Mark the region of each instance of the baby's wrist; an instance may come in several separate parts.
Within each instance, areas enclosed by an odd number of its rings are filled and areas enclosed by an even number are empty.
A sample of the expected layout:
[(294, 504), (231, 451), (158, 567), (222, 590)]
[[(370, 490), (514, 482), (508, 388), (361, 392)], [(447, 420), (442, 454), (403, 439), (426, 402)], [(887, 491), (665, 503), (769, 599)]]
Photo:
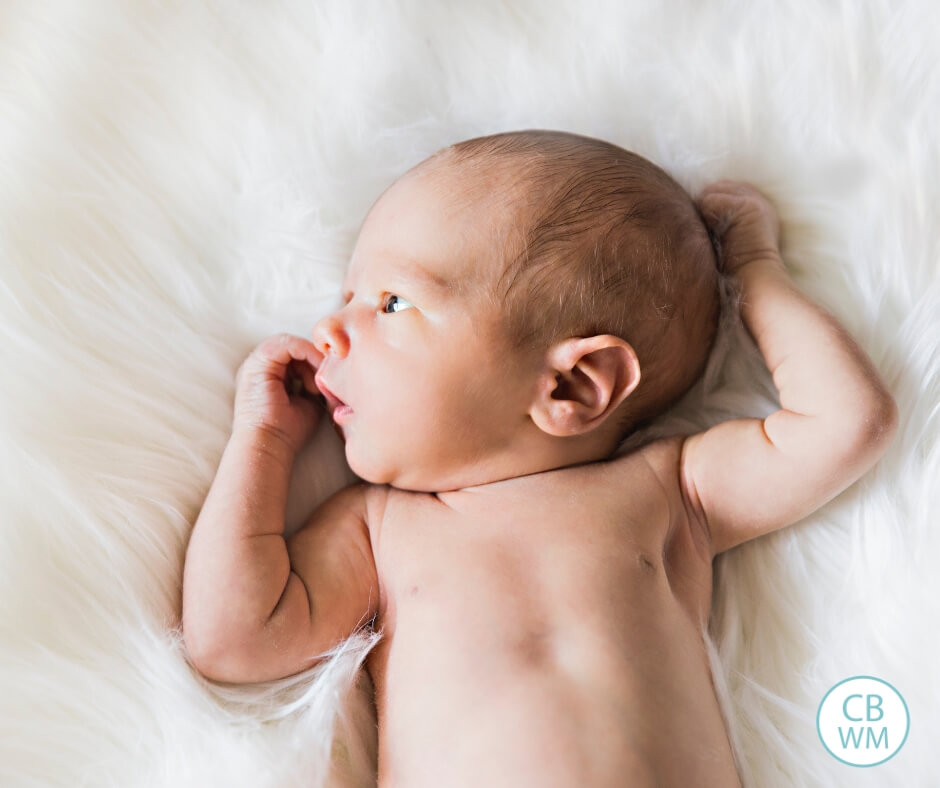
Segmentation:
[(266, 457), (285, 465), (289, 468), (292, 464), (297, 451), (289, 437), (276, 429), (263, 424), (236, 422), (233, 426), (229, 444), (234, 446), (238, 451)]

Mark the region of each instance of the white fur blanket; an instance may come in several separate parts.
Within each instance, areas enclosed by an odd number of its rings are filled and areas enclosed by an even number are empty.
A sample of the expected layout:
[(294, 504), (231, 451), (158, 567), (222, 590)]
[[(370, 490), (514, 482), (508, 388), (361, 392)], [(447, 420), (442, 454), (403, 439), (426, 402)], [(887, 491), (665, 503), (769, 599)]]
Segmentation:
[[(278, 330), (304, 334), (337, 302), (339, 284), (361, 220), (374, 199), (406, 168), (455, 140), (510, 128), (559, 128), (608, 139), (661, 163), (693, 192), (719, 176), (751, 180), (773, 198), (782, 213), (785, 255), (799, 286), (840, 319), (871, 356), (898, 400), (902, 425), (880, 465), (826, 507), (793, 527), (745, 545), (717, 559), (713, 623), (715, 670), (747, 786), (923, 786), (940, 784), (934, 741), (940, 726), (938, 655), (940, 463), (940, 197), (938, 5), (931, 0), (904, 3), (576, 2), (364, 2), (283, 0), (265, 3), (10, 0), (0, 8), (0, 523), (0, 784), (7, 786), (361, 786), (374, 784), (375, 728), (359, 664), (370, 643), (353, 641), (331, 661), (286, 686), (212, 689), (189, 669), (175, 635), (185, 545), (228, 436), (236, 366), (259, 339)], [(815, 725), (818, 703), (835, 682), (860, 674), (880, 676), (900, 690), (911, 712), (910, 736), (892, 760), (866, 770), (841, 763), (823, 749)], [(708, 377), (662, 427), (703, 426), (734, 416), (767, 414), (775, 403), (768, 375), (739, 329), (716, 352)], [(323, 497), (352, 478), (332, 430), (326, 428), (297, 465), (289, 511), (291, 529)]]

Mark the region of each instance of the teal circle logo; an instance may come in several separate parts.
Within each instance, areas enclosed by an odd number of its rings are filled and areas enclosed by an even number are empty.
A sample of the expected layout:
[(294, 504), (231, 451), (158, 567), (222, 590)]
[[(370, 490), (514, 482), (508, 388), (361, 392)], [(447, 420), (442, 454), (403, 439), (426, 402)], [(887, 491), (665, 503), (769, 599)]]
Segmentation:
[(817, 714), (817, 730), (822, 744), (833, 757), (851, 766), (866, 767), (876, 766), (890, 759), (900, 750), (906, 740), (910, 725), (910, 716), (906, 703), (898, 690), (886, 681), (872, 676), (856, 676), (841, 681), (831, 688), (822, 699)]

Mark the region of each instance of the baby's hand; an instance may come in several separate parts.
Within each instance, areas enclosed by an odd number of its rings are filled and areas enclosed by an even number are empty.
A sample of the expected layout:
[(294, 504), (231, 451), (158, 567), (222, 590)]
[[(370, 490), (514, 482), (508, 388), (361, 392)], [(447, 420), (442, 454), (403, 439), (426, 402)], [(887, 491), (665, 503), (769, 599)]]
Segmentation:
[(707, 186), (698, 200), (698, 204), (706, 223), (719, 240), (720, 255), (719, 266), (726, 273), (733, 274), (746, 264), (758, 260), (766, 260), (784, 267), (779, 252), (779, 222), (776, 211), (769, 201), (751, 184), (724, 180)]
[(313, 434), (323, 410), (322, 397), (315, 383), (314, 377), (323, 357), (312, 343), (300, 337), (287, 334), (278, 334), (266, 339), (255, 348), (240, 366), (236, 376), (236, 393), (233, 431), (244, 429), (262, 429), (279, 438), (294, 452), (298, 451)]

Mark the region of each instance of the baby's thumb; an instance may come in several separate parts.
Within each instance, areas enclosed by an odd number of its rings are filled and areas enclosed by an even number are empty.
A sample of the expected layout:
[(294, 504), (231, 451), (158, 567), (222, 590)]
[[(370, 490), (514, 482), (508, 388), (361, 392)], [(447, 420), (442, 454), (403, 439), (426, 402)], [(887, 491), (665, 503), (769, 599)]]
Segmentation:
[(725, 199), (718, 195), (706, 193), (699, 198), (696, 204), (699, 212), (706, 226), (710, 232), (720, 237), (725, 233), (731, 224), (732, 212)]
[(707, 196), (695, 203), (702, 219), (713, 252), (716, 266), (719, 270), (724, 270), (723, 259), (722, 239), (731, 224), (731, 217), (729, 213), (721, 209), (714, 200), (708, 200)]

